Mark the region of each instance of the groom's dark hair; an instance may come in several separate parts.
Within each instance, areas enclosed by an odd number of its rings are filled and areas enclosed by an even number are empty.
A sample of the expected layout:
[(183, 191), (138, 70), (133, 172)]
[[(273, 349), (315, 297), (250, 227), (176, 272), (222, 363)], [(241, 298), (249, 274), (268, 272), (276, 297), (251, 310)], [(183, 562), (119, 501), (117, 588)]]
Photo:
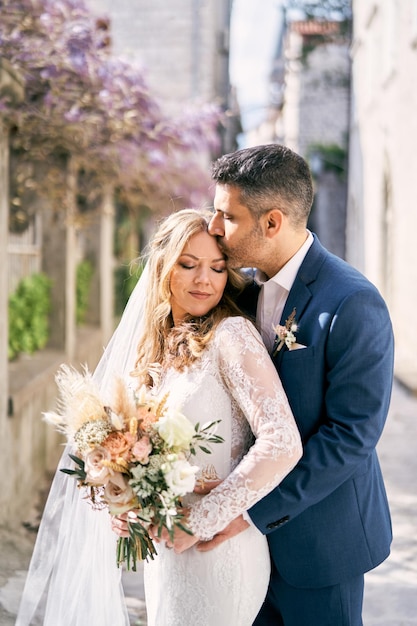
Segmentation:
[(277, 144), (268, 144), (243, 149), (224, 155), (215, 161), (212, 166), (212, 179), (219, 184), (228, 184), (239, 188), (241, 201), (251, 212), (255, 218), (274, 208), (278, 208), (291, 219), (294, 224), (303, 225), (307, 223), (313, 200), (313, 185), (310, 170), (307, 163), (302, 157), (285, 146)]

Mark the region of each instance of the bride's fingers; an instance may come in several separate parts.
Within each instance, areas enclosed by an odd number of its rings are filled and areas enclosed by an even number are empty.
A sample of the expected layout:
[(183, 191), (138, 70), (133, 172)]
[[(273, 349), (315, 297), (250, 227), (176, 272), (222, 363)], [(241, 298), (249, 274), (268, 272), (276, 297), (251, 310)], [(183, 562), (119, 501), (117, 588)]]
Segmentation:
[(127, 526), (127, 522), (126, 522), (115, 517), (114, 516), (111, 520), (111, 527), (113, 531), (116, 534), (121, 537), (128, 537), (129, 535), (128, 527)]
[(200, 495), (205, 495), (208, 493), (222, 482), (221, 480), (214, 480), (208, 481), (198, 480), (194, 488), (194, 492)]

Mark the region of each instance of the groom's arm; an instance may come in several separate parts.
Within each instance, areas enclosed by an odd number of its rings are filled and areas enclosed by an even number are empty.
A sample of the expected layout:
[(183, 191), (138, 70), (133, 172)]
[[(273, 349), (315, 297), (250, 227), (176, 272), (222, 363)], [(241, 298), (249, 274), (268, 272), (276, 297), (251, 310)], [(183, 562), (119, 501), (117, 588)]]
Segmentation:
[[(304, 444), (304, 455), (294, 469), (281, 483), (278, 487), (250, 509), (249, 513), (252, 520), (262, 533), (267, 534), (274, 531), (282, 523), (294, 518), (310, 507), (323, 500), (353, 476), (363, 466), (374, 451), (385, 424), (391, 395), (393, 368), (393, 337), (391, 324), (386, 305), (376, 290), (366, 288), (347, 297), (334, 313), (328, 330), (325, 353), (321, 365), (325, 367), (326, 388), (323, 400), (323, 411), (317, 431)], [(308, 397), (303, 397), (304, 406), (308, 407)], [(298, 381), (300, 391), (302, 395), (302, 382)]]
[[(303, 458), (278, 487), (250, 509), (249, 514), (254, 524), (265, 534), (272, 532), (283, 522), (295, 517), (311, 506), (325, 498), (353, 475), (360, 466), (374, 450), (385, 424), (391, 393), (393, 365), (393, 337), (390, 319), (385, 304), (375, 290), (366, 289), (353, 295), (342, 304), (334, 317), (328, 336), (326, 352), (328, 386), (323, 403), (326, 408), (326, 414), (319, 429), (304, 445)], [(199, 546), (199, 550), (209, 550), (247, 528), (247, 523), (241, 516), (211, 541)]]

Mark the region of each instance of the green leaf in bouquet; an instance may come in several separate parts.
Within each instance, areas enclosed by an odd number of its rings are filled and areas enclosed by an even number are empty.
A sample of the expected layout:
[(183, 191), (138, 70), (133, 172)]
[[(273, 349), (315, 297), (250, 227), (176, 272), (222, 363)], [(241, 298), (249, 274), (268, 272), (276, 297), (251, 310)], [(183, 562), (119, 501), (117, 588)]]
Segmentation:
[(128, 526), (130, 537), (122, 537), (118, 539), (117, 546), (117, 566), (124, 565), (128, 571), (136, 571), (138, 561), (148, 560), (148, 558), (153, 560), (156, 553), (155, 547), (146, 529), (140, 523), (129, 522)]
[(80, 458), (76, 456), (69, 453), (69, 457), (82, 469), (86, 468), (85, 467), (85, 462)]
[(205, 447), (200, 445), (199, 448), (204, 452), (208, 454), (211, 454), (211, 450)]
[(211, 432), (214, 427), (219, 424), (221, 420), (216, 420), (206, 424), (202, 429), (199, 423), (196, 424), (195, 429), (196, 433), (194, 436), (194, 440), (199, 441), (203, 440), (207, 442), (214, 443), (221, 443), (225, 441), (221, 436)]
[(86, 477), (85, 466), (84, 461), (75, 455), (69, 454), (69, 457), (73, 460), (77, 467), (74, 469), (70, 469), (66, 468), (59, 470), (68, 475), (78, 476), (77, 477), (79, 481), (84, 482)]
[(64, 468), (60, 470), (61, 472), (66, 474), (69, 475), (75, 475), (79, 476), (80, 474), (80, 470), (73, 470), (65, 468)]
[(200, 432), (204, 433), (211, 430), (212, 428), (221, 422), (221, 420), (215, 420), (211, 422), (210, 422), (203, 428), (202, 428)]

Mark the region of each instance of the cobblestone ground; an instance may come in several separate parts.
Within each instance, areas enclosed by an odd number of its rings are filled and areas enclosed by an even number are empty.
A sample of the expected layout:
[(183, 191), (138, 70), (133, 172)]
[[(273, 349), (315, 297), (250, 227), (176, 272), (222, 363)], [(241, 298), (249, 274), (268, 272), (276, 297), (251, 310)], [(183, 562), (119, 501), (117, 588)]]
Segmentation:
[[(416, 486), (417, 466), (417, 399), (396, 384), (387, 425), (378, 448), (392, 512), (394, 539), (391, 556), (384, 564), (366, 576), (364, 612), (364, 626), (417, 626), (417, 490)], [(25, 527), (12, 530), (0, 529), (0, 626), (13, 626), (36, 533), (38, 511), (28, 512), (28, 522)], [(142, 568), (135, 573), (124, 573), (123, 578), (131, 626), (146, 626), (146, 615), (144, 599)]]
[(147, 626), (146, 609), (144, 600), (143, 579), (143, 568), (138, 563), (137, 571), (136, 573), (130, 572), (125, 572), (123, 575), (123, 583), (131, 626)]
[[(34, 530), (23, 528), (13, 532), (0, 528), (1, 557), (0, 562), (0, 626), (14, 626), (21, 594), (23, 587), (36, 533)], [(123, 582), (130, 621), (131, 626), (147, 626), (146, 609), (144, 599), (142, 567), (138, 566), (137, 573), (123, 573)]]
[(407, 393), (401, 388), (395, 385), (389, 418), (378, 448), (379, 457), (384, 475), (392, 517), (394, 538), (390, 557), (380, 566), (366, 576), (364, 612), (364, 626), (417, 626), (417, 441), (417, 397)]

